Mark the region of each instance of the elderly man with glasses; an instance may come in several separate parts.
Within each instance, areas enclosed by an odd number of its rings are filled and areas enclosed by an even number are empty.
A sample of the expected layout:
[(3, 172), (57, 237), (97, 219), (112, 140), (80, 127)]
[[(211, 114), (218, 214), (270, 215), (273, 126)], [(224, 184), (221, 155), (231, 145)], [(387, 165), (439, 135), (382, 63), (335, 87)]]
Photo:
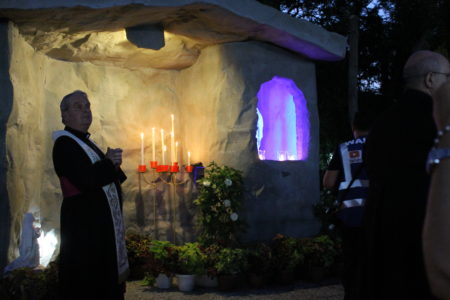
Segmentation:
[(404, 66), (403, 75), (405, 90), (398, 102), (378, 120), (367, 137), (365, 159), (370, 185), (365, 214), (365, 243), (362, 251), (365, 256), (361, 299), (434, 299), (430, 292), (424, 268), (421, 234), (425, 215), (429, 182), (429, 177), (425, 169), (426, 160), (436, 134), (436, 127), (433, 121), (433, 100), (439, 87), (447, 81), (450, 71), (450, 65), (445, 57), (435, 52), (427, 51), (418, 51), (411, 55)]

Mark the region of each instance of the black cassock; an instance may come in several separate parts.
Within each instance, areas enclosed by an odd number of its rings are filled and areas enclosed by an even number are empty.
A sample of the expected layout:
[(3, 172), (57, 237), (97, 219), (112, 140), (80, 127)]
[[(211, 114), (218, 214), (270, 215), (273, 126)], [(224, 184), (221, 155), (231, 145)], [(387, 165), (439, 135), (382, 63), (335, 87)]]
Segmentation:
[(116, 169), (111, 160), (105, 158), (103, 152), (94, 145), (88, 138), (89, 134), (80, 132), (67, 127), (65, 129), (83, 141), (97, 153), (101, 159), (93, 164), (88, 156), (78, 143), (70, 137), (62, 136), (55, 141), (53, 152), (54, 168), (59, 178), (64, 181), (63, 193), (64, 197), (61, 209), (61, 232), (60, 265), (59, 275), (61, 299), (121, 299), (123, 295), (123, 284), (119, 284), (117, 266), (115, 236), (114, 227), (108, 200), (102, 188), (104, 185), (114, 182), (119, 193), (121, 209), (122, 203), (120, 184), (127, 178), (120, 168)]
[(397, 104), (376, 123), (367, 138), (365, 162), (370, 182), (369, 194), (365, 209), (365, 246), (362, 250), (364, 265), (361, 299), (432, 299), (427, 281), (424, 267), (421, 235), (425, 212), (429, 181), (425, 168), (427, 154), (432, 146), (436, 131), (432, 116), (432, 98), (417, 90), (407, 90)]

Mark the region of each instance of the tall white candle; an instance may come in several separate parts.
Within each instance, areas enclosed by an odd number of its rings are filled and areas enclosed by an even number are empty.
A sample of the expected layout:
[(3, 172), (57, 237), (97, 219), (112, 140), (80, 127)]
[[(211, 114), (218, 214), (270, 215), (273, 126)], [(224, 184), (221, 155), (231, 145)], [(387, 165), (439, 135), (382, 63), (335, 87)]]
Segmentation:
[(175, 144), (175, 162), (178, 162), (178, 141), (176, 141)]
[(146, 164), (144, 162), (144, 134), (142, 131), (140, 135), (141, 137), (141, 165), (142, 165)]
[(188, 151), (188, 165), (189, 167), (190, 163), (191, 152)]
[[(165, 148), (164, 141), (164, 129), (161, 129), (161, 152), (164, 159), (164, 146)], [(164, 166), (164, 163), (163, 164)]]
[(175, 115), (171, 114), (171, 159), (172, 165), (175, 161), (176, 163), (176, 156), (175, 151), (176, 153), (175, 144), (174, 125), (174, 116)]
[(156, 161), (155, 156), (155, 129), (153, 126), (152, 131), (152, 161)]
[(167, 148), (164, 144), (162, 154), (162, 165), (165, 165), (165, 152), (167, 149)]

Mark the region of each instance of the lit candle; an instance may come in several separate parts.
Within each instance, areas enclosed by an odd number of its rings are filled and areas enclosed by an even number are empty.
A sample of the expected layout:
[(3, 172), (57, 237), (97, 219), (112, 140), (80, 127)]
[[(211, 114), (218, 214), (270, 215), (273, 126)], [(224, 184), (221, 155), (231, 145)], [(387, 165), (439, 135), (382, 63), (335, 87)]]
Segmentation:
[(190, 164), (191, 152), (188, 151), (188, 167)]
[(178, 141), (176, 141), (175, 144), (175, 162), (178, 162)]
[(156, 161), (155, 156), (155, 129), (153, 126), (152, 131), (152, 161)]
[(175, 144), (174, 127), (174, 116), (175, 115), (171, 114), (171, 159), (172, 165), (175, 161), (176, 163), (176, 153)]
[[(164, 154), (164, 146), (165, 148), (164, 141), (164, 129), (161, 129), (161, 151), (163, 156)], [(163, 164), (164, 166), (164, 163)]]
[(141, 165), (142, 165), (146, 164), (144, 162), (144, 134), (142, 131), (140, 135), (141, 137)]
[(162, 165), (165, 165), (165, 152), (167, 149), (167, 148), (164, 144), (162, 154)]

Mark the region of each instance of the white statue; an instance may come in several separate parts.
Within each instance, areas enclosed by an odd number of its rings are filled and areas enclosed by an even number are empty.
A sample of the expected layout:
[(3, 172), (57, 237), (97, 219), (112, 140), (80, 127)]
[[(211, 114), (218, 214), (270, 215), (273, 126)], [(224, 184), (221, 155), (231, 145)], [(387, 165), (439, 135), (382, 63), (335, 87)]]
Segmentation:
[(38, 238), (40, 235), (40, 228), (33, 227), (34, 217), (31, 213), (26, 213), (23, 218), (22, 227), (21, 237), (19, 247), (19, 257), (6, 266), (4, 270), (4, 273), (10, 272), (17, 268), (21, 268), (25, 267), (34, 268), (38, 266), (40, 257), (39, 252)]

